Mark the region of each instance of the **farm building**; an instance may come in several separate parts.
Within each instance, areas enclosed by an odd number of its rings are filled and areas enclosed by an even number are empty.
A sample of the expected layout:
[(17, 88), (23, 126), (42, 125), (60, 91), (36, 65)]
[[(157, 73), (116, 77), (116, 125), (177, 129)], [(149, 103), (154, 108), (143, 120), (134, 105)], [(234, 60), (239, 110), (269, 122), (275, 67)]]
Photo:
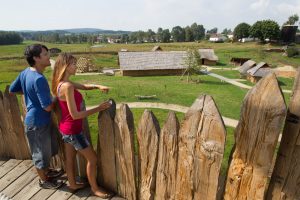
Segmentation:
[(241, 77), (247, 77), (247, 71), (252, 68), (256, 65), (256, 62), (252, 60), (250, 60), (246, 61), (241, 67), (240, 66), (238, 70), (239, 70)]
[(256, 65), (256, 66), (252, 68), (247, 71), (247, 79), (251, 81), (252, 83), (256, 83), (257, 82), (262, 78), (266, 76), (268, 74), (272, 72), (272, 70), (268, 64), (264, 62), (261, 62)]
[(198, 51), (200, 55), (201, 63), (204, 65), (216, 65), (218, 60), (218, 58), (215, 54), (213, 49), (199, 49)]
[(123, 76), (136, 76), (159, 75), (181, 75), (186, 68), (185, 64), (185, 60), (187, 57), (187, 53), (184, 51), (172, 51), (168, 52), (160, 51), (153, 52), (119, 52), (118, 54), (119, 58), (120, 70)]
[(250, 60), (250, 58), (246, 58), (238, 57), (240, 58), (236, 57), (232, 57), (230, 61), (233, 65), (234, 63), (234, 66), (239, 66), (243, 65), (246, 61)]
[(215, 43), (219, 42), (223, 42), (228, 38), (221, 34), (212, 34), (209, 39), (210, 42), (217, 42)]

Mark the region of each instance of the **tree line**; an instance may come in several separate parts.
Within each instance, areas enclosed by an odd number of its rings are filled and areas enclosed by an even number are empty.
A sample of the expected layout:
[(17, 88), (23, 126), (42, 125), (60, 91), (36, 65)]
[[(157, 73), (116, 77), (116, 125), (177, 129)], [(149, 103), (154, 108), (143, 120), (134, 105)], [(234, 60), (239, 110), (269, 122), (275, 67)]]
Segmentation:
[[(83, 33), (79, 34), (62, 31), (25, 32), (18, 33), (14, 32), (8, 32), (0, 31), (0, 45), (13, 44), (20, 44), (24, 39), (28, 39), (42, 42), (71, 44), (74, 43), (87, 43), (91, 44), (112, 42), (117, 43), (132, 43), (155, 42), (160, 42), (164, 43), (173, 42), (189, 42), (198, 41), (209, 38), (212, 34), (217, 34), (218, 30), (216, 27), (209, 30), (205, 30), (204, 26), (200, 24), (194, 23), (190, 26), (183, 27), (179, 26), (174, 26), (171, 30), (160, 28), (155, 32), (149, 28), (148, 31), (137, 31), (129, 33), (117, 34), (109, 34)], [(281, 29), (277, 22), (270, 20), (259, 20), (252, 25), (252, 26), (244, 22), (237, 25), (232, 32), (231, 29), (225, 28), (221, 33), (226, 36), (233, 33), (235, 41), (236, 40), (249, 37), (257, 38), (264, 42), (267, 39), (272, 40), (276, 40), (280, 39), (280, 35)], [(288, 20), (282, 25), (294, 25), (299, 19), (298, 15), (294, 14), (288, 18)]]
[(17, 44), (19, 44), (23, 42), (23, 38), (18, 33), (14, 32), (0, 31), (0, 45)]

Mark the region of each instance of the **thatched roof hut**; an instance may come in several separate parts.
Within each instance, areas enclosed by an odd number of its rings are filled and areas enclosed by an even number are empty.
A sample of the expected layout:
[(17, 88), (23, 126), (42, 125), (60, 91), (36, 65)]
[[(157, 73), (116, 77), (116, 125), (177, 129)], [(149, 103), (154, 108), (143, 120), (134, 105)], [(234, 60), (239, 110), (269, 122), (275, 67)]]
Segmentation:
[(159, 75), (165, 75), (178, 74), (182, 74), (186, 68), (185, 64), (185, 60), (187, 57), (187, 52), (183, 51), (173, 51), (169, 52), (159, 51), (154, 52), (118, 52), (119, 57), (119, 61), (121, 73), (125, 76), (136, 76)]
[(264, 62), (261, 62), (256, 65), (256, 66), (252, 68), (247, 71), (247, 77), (250, 81), (255, 83), (259, 80), (264, 77), (268, 74), (272, 72), (272, 70), (268, 64)]
[(238, 69), (242, 77), (243, 76), (247, 76), (247, 71), (252, 68), (256, 65), (256, 62), (252, 60), (249, 60), (244, 63), (243, 64), (240, 68), (239, 66), (239, 69)]
[(216, 65), (217, 61), (218, 61), (218, 57), (215, 54), (213, 49), (199, 49), (198, 52), (199, 52), (201, 61), (203, 65)]
[(160, 46), (156, 46), (154, 47), (153, 47), (151, 51), (154, 51), (152, 52), (157, 51), (162, 51), (162, 48)]
[(241, 66), (242, 65), (249, 60), (250, 60), (250, 58), (236, 57), (232, 57), (230, 61), (232, 63), (236, 66)]

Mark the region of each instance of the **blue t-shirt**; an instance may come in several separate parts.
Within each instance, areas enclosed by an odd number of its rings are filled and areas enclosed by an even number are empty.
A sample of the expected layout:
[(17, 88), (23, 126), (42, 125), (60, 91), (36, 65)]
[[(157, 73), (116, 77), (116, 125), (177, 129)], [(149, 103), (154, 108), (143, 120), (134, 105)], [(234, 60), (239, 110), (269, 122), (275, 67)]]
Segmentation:
[(43, 109), (47, 107), (52, 103), (50, 91), (48, 83), (44, 75), (32, 70), (28, 66), (28, 68), (22, 71), (16, 79), (11, 85), (9, 89), (10, 92), (23, 92), (25, 100), (27, 111), (25, 119), (25, 125), (30, 126), (35, 126), (40, 127), (46, 125), (50, 123), (51, 112), (48, 112)]

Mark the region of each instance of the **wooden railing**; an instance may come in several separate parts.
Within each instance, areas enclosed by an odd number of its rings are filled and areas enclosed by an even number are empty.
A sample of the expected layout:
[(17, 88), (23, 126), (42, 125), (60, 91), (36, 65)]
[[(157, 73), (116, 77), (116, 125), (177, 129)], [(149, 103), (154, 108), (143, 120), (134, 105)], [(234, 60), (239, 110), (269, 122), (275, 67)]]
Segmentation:
[[(134, 129), (133, 115), (129, 107), (124, 103), (119, 110), (109, 110), (99, 113), (98, 120), (99, 131), (97, 145), (98, 167), (98, 180), (100, 184), (125, 198), (146, 200), (159, 199), (194, 200), (233, 199), (296, 199), (300, 197), (300, 123), (300, 76), (296, 78), (288, 112), (280, 87), (274, 74), (270, 74), (257, 83), (246, 95), (242, 105), (239, 123), (235, 131), (235, 144), (229, 160), (229, 167), (225, 179), (220, 174), (221, 164), (225, 150), (226, 130), (220, 114), (212, 97), (208, 95), (203, 95), (197, 98), (186, 114), (182, 122), (179, 122), (174, 112), (170, 112), (165, 123), (161, 129), (154, 114), (148, 110), (143, 113), (136, 131)], [(26, 149), (26, 140), (22, 139), (14, 140), (8, 136), (23, 138), (24, 132), (16, 134), (14, 130), (3, 132), (3, 128), (7, 123), (8, 111), (0, 112), (0, 138), (7, 139), (0, 145), (0, 157), (16, 157), (17, 152), (8, 147), (13, 142)], [(285, 124), (279, 149), (276, 155), (275, 151), (279, 137), (285, 120)], [(84, 175), (84, 160), (80, 158), (79, 174)], [(0, 109), (4, 109), (7, 95), (1, 96)], [(89, 131), (85, 129), (88, 137)], [(22, 124), (20, 119), (17, 124)]]

